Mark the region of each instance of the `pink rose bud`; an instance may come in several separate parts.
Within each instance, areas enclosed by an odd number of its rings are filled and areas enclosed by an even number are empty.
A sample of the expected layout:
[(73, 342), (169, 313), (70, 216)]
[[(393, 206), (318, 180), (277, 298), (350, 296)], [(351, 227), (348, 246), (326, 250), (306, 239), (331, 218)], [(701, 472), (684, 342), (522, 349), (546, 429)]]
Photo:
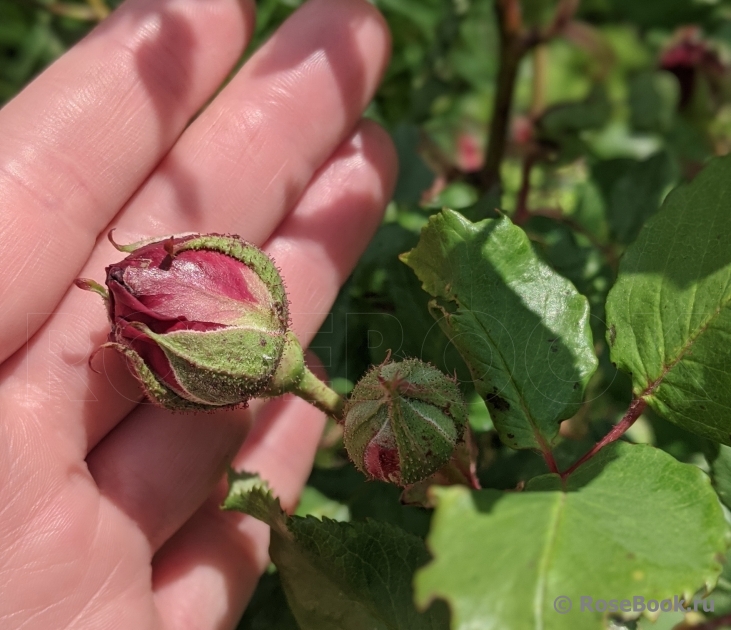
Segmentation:
[(271, 259), (258, 248), (236, 236), (208, 234), (176, 237), (117, 248), (132, 253), (122, 261), (107, 267), (107, 292), (91, 280), (79, 279), (77, 285), (104, 295), (112, 328), (107, 346), (117, 349), (127, 358), (129, 367), (153, 402), (172, 410), (195, 410), (237, 406), (264, 392), (273, 380), (285, 348), (291, 346), (288, 331), (288, 304), (282, 280)]
[(457, 444), (462, 438), (467, 422), (467, 409), (459, 388), (453, 380), (434, 367), (418, 360), (412, 359), (399, 362), (388, 362), (373, 368), (356, 385), (346, 405), (344, 416), (344, 442), (349, 455), (358, 469), (372, 478), (404, 486), (413, 484), (427, 478), (449, 461)]

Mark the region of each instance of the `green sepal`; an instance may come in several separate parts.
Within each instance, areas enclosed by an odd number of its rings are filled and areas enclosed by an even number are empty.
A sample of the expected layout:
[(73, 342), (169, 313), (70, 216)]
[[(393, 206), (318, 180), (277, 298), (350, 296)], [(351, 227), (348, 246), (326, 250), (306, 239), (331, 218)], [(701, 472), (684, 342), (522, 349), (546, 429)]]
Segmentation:
[(143, 325), (135, 324), (138, 328), (155, 341), (165, 354), (171, 366), (175, 379), (184, 391), (185, 397), (201, 404), (219, 406), (241, 403), (260, 394), (277, 368), (284, 343), (284, 335), (249, 328), (227, 328), (205, 332), (184, 330), (163, 334), (156, 334)]
[(119, 343), (110, 342), (103, 345), (99, 348), (109, 347), (116, 350), (125, 357), (133, 375), (140, 383), (146, 396), (156, 405), (175, 411), (211, 411), (210, 405), (197, 404), (184, 399), (177, 394), (156, 378), (152, 371), (148, 368), (143, 359), (132, 349)]
[(375, 367), (356, 385), (346, 406), (344, 442), (350, 457), (361, 471), (369, 475), (374, 474), (367, 469), (366, 453), (374, 441), (380, 445), (393, 444), (398, 452), (399, 478), (394, 477), (391, 481), (403, 485), (409, 485), (423, 480), (448, 462), (467, 425), (467, 410), (460, 391), (455, 382), (432, 366), (411, 358), (405, 361), (390, 363)]
[(392, 428), (402, 457), (401, 464), (402, 481), (406, 485), (415, 483), (429, 476), (448, 462), (461, 435), (453, 418), (445, 413), (443, 409), (422, 401), (401, 399), (394, 401), (392, 409)]
[(84, 278), (77, 278), (74, 282), (77, 287), (83, 290), (94, 292), (101, 296), (106, 304), (109, 302), (109, 294), (106, 288), (92, 279)]
[[(154, 243), (165, 241), (165, 238), (155, 237), (151, 237), (125, 245), (119, 243), (114, 240), (113, 235), (116, 228), (113, 228), (106, 234), (109, 241), (116, 250), (125, 253), (133, 253), (137, 250), (147, 245)], [(191, 234), (190, 232), (186, 234), (171, 235), (168, 239), (183, 238)]]
[(294, 391), (302, 381), (306, 372), (306, 368), (304, 360), (304, 354), (301, 346), (295, 335), (290, 331), (285, 336), (284, 344), (279, 363), (277, 368), (272, 376), (266, 389), (259, 395), (263, 396), (274, 397)]

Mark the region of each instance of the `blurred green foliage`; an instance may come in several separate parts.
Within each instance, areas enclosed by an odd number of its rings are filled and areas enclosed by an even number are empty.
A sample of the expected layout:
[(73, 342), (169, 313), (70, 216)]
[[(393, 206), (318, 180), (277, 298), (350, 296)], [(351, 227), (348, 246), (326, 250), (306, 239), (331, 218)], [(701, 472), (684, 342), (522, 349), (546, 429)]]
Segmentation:
[[(448, 205), (471, 219), (493, 216), (496, 208), (511, 216), (524, 192), (528, 218), (523, 224), (539, 254), (589, 298), (599, 369), (588, 387), (587, 404), (562, 427), (563, 443), (556, 449), (558, 462), (575, 460), (623, 414), (630, 398), (630, 382), (610, 364), (604, 333), (604, 301), (616, 275), (618, 259), (673, 186), (694, 176), (708, 158), (731, 151), (731, 0), (583, 0), (573, 21), (539, 51), (527, 54), (519, 66), (500, 191), (481, 189), (478, 176), (487, 144), (499, 63), (497, 21), (492, 0), (372, 0), (385, 15), (393, 35), (393, 56), (382, 84), (367, 113), (391, 132), (401, 161), (398, 184), (379, 231), (344, 287), (313, 344), (339, 390), (346, 392), (371, 364), (383, 361), (389, 352), (396, 357), (417, 356), (457, 375), (471, 405), (473, 426), (477, 431), (478, 473), (485, 487), (511, 488), (546, 470), (542, 459), (533, 453), (511, 451), (496, 439), (483, 403), (477, 397), (462, 360), (427, 311), (428, 298), (413, 273), (397, 257), (414, 246), (429, 216)], [(7, 101), (98, 22), (99, 3), (46, 0), (0, 0), (0, 102)], [(400, 505), (398, 490), (380, 483), (367, 483), (346, 461), (337, 427), (329, 427), (306, 496), (306, 511), (342, 518), (384, 520), (422, 536), (429, 530), (429, 512)], [(648, 413), (629, 436), (656, 445), (682, 460), (703, 463), (708, 445)], [(241, 628), (294, 627), (275, 573), (264, 579)], [(244, 60), (299, 6), (301, 0), (259, 0), (257, 28)], [(557, 2), (524, 0), (526, 23), (548, 23)], [(530, 156), (532, 167), (525, 178), (525, 160)]]

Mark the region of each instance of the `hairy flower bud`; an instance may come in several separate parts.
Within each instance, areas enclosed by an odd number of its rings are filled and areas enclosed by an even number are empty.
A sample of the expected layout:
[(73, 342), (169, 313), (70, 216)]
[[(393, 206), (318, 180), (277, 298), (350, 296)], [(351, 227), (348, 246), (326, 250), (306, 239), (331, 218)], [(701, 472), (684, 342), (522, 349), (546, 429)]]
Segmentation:
[(281, 277), (270, 258), (257, 247), (235, 236), (209, 234), (177, 237), (118, 248), (132, 253), (121, 262), (106, 267), (108, 295), (102, 287), (92, 281), (80, 279), (76, 285), (104, 294), (112, 327), (108, 344), (124, 354), (132, 371), (152, 401), (172, 410), (195, 410), (237, 406), (264, 392), (274, 377), (288, 338), (288, 305)]
[(405, 486), (423, 480), (448, 462), (458, 442), (462, 438), (467, 421), (466, 405), (456, 383), (437, 369), (418, 360), (412, 359), (399, 362), (388, 362), (374, 368), (357, 383), (346, 405), (344, 416), (344, 439), (346, 448), (355, 465), (369, 477)]

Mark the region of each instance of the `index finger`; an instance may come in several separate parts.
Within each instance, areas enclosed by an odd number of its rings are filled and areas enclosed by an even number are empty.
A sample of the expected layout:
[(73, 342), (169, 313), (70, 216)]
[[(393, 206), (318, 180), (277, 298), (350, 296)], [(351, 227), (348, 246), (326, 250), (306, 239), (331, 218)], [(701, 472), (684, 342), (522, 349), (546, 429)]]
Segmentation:
[(192, 117), (226, 77), (250, 35), (253, 18), (250, 0), (128, 0), (117, 12), (48, 69), (0, 112), (0, 127), (5, 131), (0, 151), (0, 361), (5, 359), (36, 331), (27, 329), (26, 314), (51, 312), (89, 256), (98, 235), (169, 150)]

